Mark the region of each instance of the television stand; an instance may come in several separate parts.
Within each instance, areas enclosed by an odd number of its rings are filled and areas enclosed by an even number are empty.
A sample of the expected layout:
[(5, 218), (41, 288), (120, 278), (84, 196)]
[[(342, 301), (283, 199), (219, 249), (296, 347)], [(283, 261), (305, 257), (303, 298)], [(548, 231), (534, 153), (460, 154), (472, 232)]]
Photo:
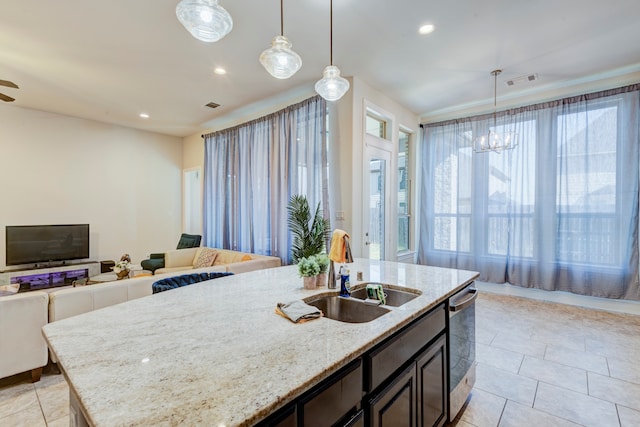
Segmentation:
[(25, 292), (46, 289), (55, 287), (71, 285), (74, 280), (86, 278), (100, 274), (100, 264), (97, 262), (85, 262), (87, 263), (69, 264), (54, 267), (50, 267), (27, 269), (20, 269), (0, 272), (0, 286), (5, 285), (20, 284), (20, 288), (19, 292)]

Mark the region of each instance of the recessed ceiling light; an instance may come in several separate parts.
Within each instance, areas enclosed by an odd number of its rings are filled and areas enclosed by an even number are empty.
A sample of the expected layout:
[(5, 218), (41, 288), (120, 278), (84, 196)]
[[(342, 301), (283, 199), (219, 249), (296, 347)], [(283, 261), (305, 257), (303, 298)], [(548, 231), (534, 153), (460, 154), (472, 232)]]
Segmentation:
[(227, 72), (224, 68), (220, 67), (216, 67), (214, 70), (214, 73), (220, 75), (225, 75)]
[(147, 119), (149, 118), (149, 114), (145, 113), (140, 113), (139, 116), (140, 118)]
[(435, 26), (432, 24), (424, 24), (426, 25), (422, 25), (419, 29), (419, 33), (423, 35), (429, 34), (433, 32), (435, 30)]

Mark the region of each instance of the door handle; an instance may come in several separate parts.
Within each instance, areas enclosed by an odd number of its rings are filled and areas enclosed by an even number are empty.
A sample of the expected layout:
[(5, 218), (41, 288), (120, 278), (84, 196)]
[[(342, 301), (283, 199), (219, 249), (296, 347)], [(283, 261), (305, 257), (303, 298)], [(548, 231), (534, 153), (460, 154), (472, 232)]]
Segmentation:
[(477, 297), (478, 296), (477, 289), (473, 288), (470, 288), (468, 292), (471, 296), (456, 304), (451, 304), (448, 309), (452, 312), (460, 311), (472, 304)]

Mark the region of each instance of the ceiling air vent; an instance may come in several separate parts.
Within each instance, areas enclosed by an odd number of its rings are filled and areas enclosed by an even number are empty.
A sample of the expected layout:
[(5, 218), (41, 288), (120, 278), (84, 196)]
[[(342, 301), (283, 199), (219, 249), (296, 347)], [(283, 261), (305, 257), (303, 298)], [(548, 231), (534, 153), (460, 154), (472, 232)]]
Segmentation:
[(210, 102), (205, 105), (205, 106), (213, 109), (218, 107), (221, 105), (214, 102)]
[(511, 87), (512, 86), (519, 85), (532, 82), (538, 79), (537, 73), (534, 73), (526, 75), (507, 80), (505, 82), (506, 85)]

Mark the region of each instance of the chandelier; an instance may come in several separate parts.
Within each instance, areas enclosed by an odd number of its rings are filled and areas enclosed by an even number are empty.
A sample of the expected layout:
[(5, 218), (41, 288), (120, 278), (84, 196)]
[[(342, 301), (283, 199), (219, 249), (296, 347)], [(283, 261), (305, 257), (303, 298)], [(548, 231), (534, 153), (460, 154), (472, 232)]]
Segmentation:
[(474, 150), (479, 153), (486, 152), (495, 152), (500, 153), (504, 150), (516, 148), (517, 144), (517, 133), (510, 131), (498, 132), (497, 129), (496, 108), (497, 90), (497, 77), (503, 70), (498, 69), (491, 72), (494, 77), (494, 100), (493, 123), (493, 128), (489, 128), (488, 133), (477, 137), (474, 141)]

